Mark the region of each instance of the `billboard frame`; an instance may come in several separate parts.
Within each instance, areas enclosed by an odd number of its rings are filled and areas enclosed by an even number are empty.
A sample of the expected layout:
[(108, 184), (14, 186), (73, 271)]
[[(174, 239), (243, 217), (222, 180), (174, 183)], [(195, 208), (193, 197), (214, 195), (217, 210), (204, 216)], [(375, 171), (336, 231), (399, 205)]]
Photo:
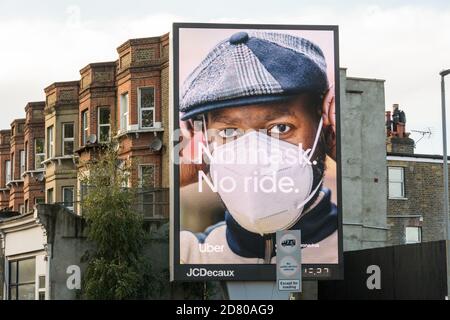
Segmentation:
[[(175, 159), (174, 150), (179, 141), (175, 141), (173, 134), (179, 127), (179, 64), (179, 44), (180, 38), (179, 33), (180, 29), (187, 28), (210, 29), (295, 30), (316, 31), (332, 31), (334, 44), (334, 79), (336, 122), (336, 170), (338, 225), (338, 264), (302, 264), (302, 279), (307, 280), (338, 280), (343, 279), (344, 270), (343, 239), (343, 224), (342, 181), (341, 135), (339, 53), (339, 29), (337, 25), (291, 25), (269, 24), (239, 24), (217, 23), (184, 23), (173, 23), (171, 36), (170, 67), (170, 89), (171, 95), (169, 111), (170, 134), (172, 138), (170, 142), (170, 160)], [(276, 264), (180, 264), (180, 167), (173, 162), (169, 164), (171, 185), (170, 192), (170, 281), (276, 281)], [(207, 272), (222, 271), (222, 275), (188, 277), (186, 273), (195, 268), (201, 272)], [(233, 272), (233, 276), (228, 275)]]

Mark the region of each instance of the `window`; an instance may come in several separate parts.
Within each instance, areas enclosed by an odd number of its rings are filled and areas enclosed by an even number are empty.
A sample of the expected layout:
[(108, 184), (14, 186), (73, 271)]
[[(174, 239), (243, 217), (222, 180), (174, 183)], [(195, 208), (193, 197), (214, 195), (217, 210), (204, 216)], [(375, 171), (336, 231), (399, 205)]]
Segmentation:
[(26, 165), (26, 159), (25, 150), (20, 150), (20, 176), (19, 178), (21, 179), (23, 174), (25, 173)]
[(45, 275), (39, 275), (38, 281), (38, 299), (41, 300), (45, 300), (45, 290), (46, 286), (45, 281)]
[(53, 188), (49, 189), (47, 191), (47, 200), (46, 202), (50, 204), (54, 203), (54, 195)]
[(82, 112), (82, 143), (84, 147), (87, 143), (88, 136), (88, 132), (89, 128), (88, 127), (88, 110)]
[(29, 200), (25, 200), (25, 206), (24, 204), (25, 209), (24, 207), (25, 212), (29, 212), (30, 211), (29, 204)]
[(40, 198), (35, 198), (35, 205), (42, 204), (46, 203), (45, 202), (45, 198), (39, 197)]
[(389, 190), (389, 198), (404, 198), (405, 196), (404, 183), (404, 168), (400, 167), (390, 167), (388, 168)]
[(64, 123), (63, 126), (62, 134), (63, 134), (62, 144), (63, 155), (72, 155), (74, 151), (74, 124), (72, 123)]
[(155, 165), (139, 165), (139, 186), (143, 189), (139, 193), (139, 208), (144, 217), (153, 217), (155, 213), (155, 194), (151, 191), (155, 186)]
[(53, 126), (51, 126), (47, 128), (47, 158), (53, 158), (54, 154), (54, 143), (53, 138), (54, 140), (53, 131)]
[(9, 300), (35, 300), (35, 258), (33, 258), (9, 262)]
[(139, 183), (140, 187), (145, 188), (154, 188), (155, 186), (155, 166), (153, 165), (140, 165), (139, 168)]
[(128, 106), (128, 93), (125, 93), (120, 96), (120, 130), (122, 131), (126, 131), (129, 122), (128, 119), (128, 111), (129, 113)]
[(140, 120), (140, 128), (148, 128), (153, 127), (154, 123), (154, 115), (155, 117), (154, 108), (154, 104), (155, 106), (154, 99), (154, 87), (149, 87), (145, 88), (141, 88), (138, 90), (139, 94), (138, 97), (138, 101)]
[(35, 170), (41, 169), (45, 167), (44, 166), (42, 163), (45, 159), (44, 143), (45, 139), (41, 138), (37, 138), (36, 140), (35, 138)]
[(110, 140), (110, 111), (109, 107), (101, 107), (99, 108), (98, 109), (98, 130), (99, 142), (102, 143), (109, 142)]
[(151, 191), (143, 191), (139, 194), (140, 196), (139, 200), (140, 204), (139, 207), (140, 211), (144, 216), (145, 217), (154, 217), (156, 210), (155, 197), (155, 193)]
[(24, 132), (24, 124), (18, 124), (18, 131), (17, 129), (18, 132), (16, 133), (20, 134)]
[(25, 162), (24, 160), (25, 166), (25, 171), (28, 171), (28, 166), (29, 168), (28, 164), (29, 154), (28, 141), (26, 141), (25, 144)]
[(25, 214), (25, 204), (21, 204), (20, 206), (19, 204), (19, 213), (21, 214)]
[(11, 155), (11, 180), (9, 181), (15, 180), (15, 155), (13, 152)]
[(421, 233), (421, 227), (406, 227), (405, 230), (405, 243), (407, 244), (416, 243), (420, 243), (422, 240)]
[(10, 160), (6, 160), (8, 161), (5, 161), (5, 170), (6, 184), (10, 182), (12, 179), (11, 165), (11, 161)]
[(64, 187), (62, 188), (63, 200), (63, 205), (67, 208), (71, 210), (75, 209), (74, 208), (74, 187)]

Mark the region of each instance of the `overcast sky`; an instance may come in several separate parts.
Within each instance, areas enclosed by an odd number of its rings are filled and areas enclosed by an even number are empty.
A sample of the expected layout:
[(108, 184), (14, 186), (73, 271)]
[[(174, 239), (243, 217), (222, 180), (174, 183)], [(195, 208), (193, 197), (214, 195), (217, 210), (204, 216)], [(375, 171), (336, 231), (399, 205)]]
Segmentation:
[[(396, 102), (407, 113), (407, 130), (431, 130), (432, 138), (424, 138), (417, 144), (416, 153), (442, 154), (441, 140), (440, 82), (439, 71), (450, 66), (450, 1), (310, 1), (245, 1), (241, 0), (211, 1), (150, 1), (131, 0), (125, 1), (67, 1), (63, 0), (45, 1), (0, 0), (0, 98), (0, 128), (8, 128), (12, 120), (23, 116), (26, 102), (44, 100), (43, 88), (56, 81), (79, 80), (79, 69), (92, 62), (117, 60), (116, 48), (129, 38), (156, 36), (169, 31), (172, 22), (273, 23), (284, 24), (338, 24), (340, 29), (340, 65), (347, 68), (348, 76), (385, 79), (386, 109)], [(447, 78), (448, 105), (450, 110), (450, 77)], [(421, 136), (413, 133), (411, 138), (418, 140)]]

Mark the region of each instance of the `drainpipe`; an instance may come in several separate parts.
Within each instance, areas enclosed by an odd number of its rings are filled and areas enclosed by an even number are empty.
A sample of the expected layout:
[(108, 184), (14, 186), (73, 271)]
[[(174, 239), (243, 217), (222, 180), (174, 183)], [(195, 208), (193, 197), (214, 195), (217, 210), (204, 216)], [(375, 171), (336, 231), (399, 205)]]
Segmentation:
[(52, 255), (52, 246), (51, 244), (47, 244), (47, 248), (46, 249), (47, 253), (46, 257), (47, 259), (46, 271), (46, 275), (45, 280), (46, 278), (45, 289), (45, 300), (51, 300), (51, 290), (50, 283), (51, 283), (50, 279), (50, 275)]

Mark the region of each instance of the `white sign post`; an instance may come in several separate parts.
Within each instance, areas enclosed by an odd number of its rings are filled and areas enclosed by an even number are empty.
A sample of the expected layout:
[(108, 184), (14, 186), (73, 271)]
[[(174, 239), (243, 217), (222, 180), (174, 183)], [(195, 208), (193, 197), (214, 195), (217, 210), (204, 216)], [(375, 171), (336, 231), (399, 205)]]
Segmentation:
[(277, 278), (278, 290), (286, 292), (302, 292), (302, 287), (301, 278), (302, 274), (301, 261), (301, 234), (300, 230), (284, 230), (282, 231), (277, 231), (276, 235), (277, 249), (276, 262)]

